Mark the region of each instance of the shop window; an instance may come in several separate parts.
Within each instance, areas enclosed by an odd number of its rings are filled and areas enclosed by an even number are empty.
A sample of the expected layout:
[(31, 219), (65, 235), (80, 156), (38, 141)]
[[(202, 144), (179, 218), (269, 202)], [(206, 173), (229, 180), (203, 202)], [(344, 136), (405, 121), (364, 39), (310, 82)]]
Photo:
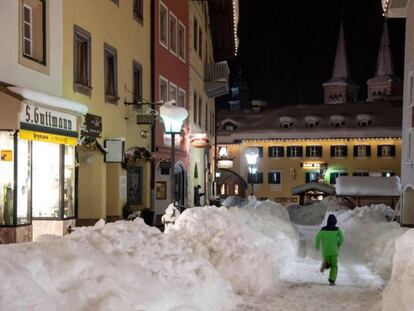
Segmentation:
[(14, 137), (13, 132), (9, 132), (1, 131), (0, 134), (0, 173), (0, 225), (14, 225), (14, 167), (15, 158)]
[(195, 90), (194, 89), (193, 100), (193, 120), (194, 124), (195, 124), (199, 123), (197, 122), (198, 112), (198, 96)]
[(90, 33), (76, 25), (74, 27), (74, 91), (90, 96), (91, 89), (91, 40)]
[(159, 36), (160, 44), (162, 45), (168, 49), (168, 10), (166, 6), (160, 1), (159, 11), (160, 17), (160, 38)]
[(377, 148), (377, 156), (380, 157), (394, 157), (396, 154), (395, 146), (393, 145), (379, 145)]
[(305, 179), (306, 183), (314, 182), (318, 182), (320, 177), (320, 172), (314, 171), (316, 172), (306, 172), (305, 175)]
[(306, 146), (306, 156), (309, 157), (322, 157), (323, 150), (322, 146)]
[(44, 65), (46, 64), (46, 4), (45, 0), (23, 0), (22, 13), (22, 23), (21, 27), (22, 35), (22, 53), (24, 57)]
[(164, 103), (168, 101), (168, 80), (160, 76), (159, 85), (160, 83), (159, 89), (160, 87), (159, 94), (159, 99)]
[(104, 44), (104, 63), (105, 97), (105, 101), (111, 103), (115, 103), (119, 99), (117, 96), (118, 91), (117, 82), (117, 53), (116, 49), (107, 44)]
[(31, 208), (30, 204), (31, 198), (31, 156), (30, 158), (31, 150), (30, 151), (31, 145), (29, 141), (23, 140), (18, 140), (18, 153), (17, 158), (18, 158), (17, 181), (17, 225), (26, 224), (31, 222), (30, 217)]
[(268, 148), (268, 154), (269, 158), (283, 158), (284, 156), (284, 147), (282, 146), (272, 146)]
[(294, 157), (292, 158), (302, 157), (303, 155), (303, 147), (301, 146), (288, 146), (287, 149), (287, 157)]
[(371, 146), (367, 145), (356, 145), (358, 146), (354, 146), (354, 157), (370, 157), (371, 155)]
[(330, 184), (336, 184), (336, 178), (340, 176), (345, 176), (349, 175), (345, 172), (333, 172), (331, 173), (330, 174)]
[(184, 62), (185, 62), (186, 55), (185, 51), (186, 45), (186, 37), (185, 26), (180, 22), (179, 21), (178, 32), (178, 55), (180, 59)]
[(139, 166), (128, 166), (127, 171), (127, 200), (128, 204), (132, 204), (133, 205), (138, 204), (142, 204), (143, 182), (143, 168)]
[(331, 157), (347, 157), (347, 146), (343, 145), (338, 145), (334, 146), (331, 146)]
[(169, 18), (169, 47), (171, 52), (175, 55), (177, 54), (177, 19), (170, 11)]
[(142, 83), (143, 85), (142, 76), (142, 66), (139, 62), (133, 61), (133, 94), (134, 102), (141, 102), (142, 100)]
[(170, 82), (169, 85), (169, 100), (175, 100), (173, 101), (177, 102), (177, 86), (174, 84)]
[(133, 0), (133, 15), (135, 20), (142, 24), (143, 23), (144, 7), (143, 0)]
[(71, 146), (64, 146), (64, 187), (63, 200), (64, 218), (69, 218), (75, 216), (75, 166), (76, 162), (75, 155), (75, 147)]
[(178, 96), (177, 105), (180, 107), (185, 107), (185, 100), (186, 94), (185, 90), (184, 90), (180, 88), (178, 90)]

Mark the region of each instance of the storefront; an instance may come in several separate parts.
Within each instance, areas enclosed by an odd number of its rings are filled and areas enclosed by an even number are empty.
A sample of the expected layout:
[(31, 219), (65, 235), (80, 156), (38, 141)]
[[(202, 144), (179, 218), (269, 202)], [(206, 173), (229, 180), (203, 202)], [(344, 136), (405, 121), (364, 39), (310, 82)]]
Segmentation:
[(35, 240), (40, 234), (48, 234), (63, 235), (69, 225), (74, 226), (76, 215), (76, 155), (75, 148), (78, 142), (80, 118), (87, 110), (86, 106), (36, 92), (18, 88), (9, 88), (10, 91), (23, 98), (21, 102), (18, 128), (12, 129), (0, 129), (0, 150), (1, 154), (0, 169), (0, 235), (2, 243), (21, 242)]

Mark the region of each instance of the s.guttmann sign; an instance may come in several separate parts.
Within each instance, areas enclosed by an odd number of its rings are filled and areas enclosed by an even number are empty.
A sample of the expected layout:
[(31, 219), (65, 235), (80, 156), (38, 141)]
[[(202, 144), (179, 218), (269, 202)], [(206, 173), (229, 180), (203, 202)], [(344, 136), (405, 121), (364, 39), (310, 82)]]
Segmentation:
[(77, 131), (77, 120), (76, 116), (64, 113), (51, 110), (43, 107), (39, 107), (26, 103), (24, 103), (22, 111), (20, 114), (20, 122), (34, 128), (47, 128), (55, 130), (66, 132), (73, 132)]

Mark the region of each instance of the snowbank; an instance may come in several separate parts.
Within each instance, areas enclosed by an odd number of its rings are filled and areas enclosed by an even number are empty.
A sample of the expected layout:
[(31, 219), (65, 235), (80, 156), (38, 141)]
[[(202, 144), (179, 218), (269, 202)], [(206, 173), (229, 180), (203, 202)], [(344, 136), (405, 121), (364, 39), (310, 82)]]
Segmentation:
[(392, 311), (396, 310), (407, 311), (412, 311), (414, 308), (414, 297), (413, 293), (414, 279), (414, 249), (413, 245), (414, 237), (414, 230), (410, 230), (396, 241), (396, 252), (393, 261), (392, 275), (389, 283), (383, 294), (383, 311)]
[(93, 227), (78, 228), (69, 236), (59, 239), (44, 237), (43, 242), (1, 246), (0, 248), (0, 310), (101, 310), (196, 311), (228, 310), (234, 307), (236, 303), (230, 284), (222, 278), (214, 267), (204, 259), (196, 256), (179, 242), (151, 227), (146, 226), (140, 217), (133, 222), (119, 222), (106, 224), (99, 222)]
[(290, 222), (287, 211), (279, 205), (269, 201), (257, 203), (255, 207), (239, 208), (223, 208), (210, 207), (187, 209), (173, 226), (166, 233), (175, 239), (184, 241), (194, 252), (213, 264), (222, 276), (229, 280), (235, 293), (239, 294), (260, 295), (273, 290), (278, 283), (279, 274), (281, 269), (286, 269), (296, 254), (298, 245), (297, 233)]
[(371, 263), (368, 265), (385, 279), (389, 279), (391, 274), (392, 262), (392, 258), (395, 252), (395, 240), (403, 234), (407, 229), (401, 228), (399, 224), (395, 222), (388, 222), (386, 216), (392, 215), (393, 211), (390, 207), (382, 204), (376, 205), (360, 207), (350, 210), (328, 211), (327, 216), (330, 214), (335, 214), (338, 220), (338, 226), (344, 230), (345, 234), (345, 239), (350, 243)]
[(373, 177), (345, 176), (339, 176), (336, 180), (336, 191), (337, 195), (348, 196), (346, 195), (355, 196), (400, 196), (401, 192), (401, 184), (399, 176), (385, 177)]

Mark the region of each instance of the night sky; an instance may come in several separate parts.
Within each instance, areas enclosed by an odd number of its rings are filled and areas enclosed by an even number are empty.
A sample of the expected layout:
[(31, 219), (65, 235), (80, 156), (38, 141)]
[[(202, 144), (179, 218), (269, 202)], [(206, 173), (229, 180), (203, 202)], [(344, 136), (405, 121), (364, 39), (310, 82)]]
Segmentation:
[[(237, 62), (241, 68), (243, 80), (248, 84), (250, 99), (263, 99), (273, 106), (281, 106), (289, 104), (323, 104), (323, 92), (322, 83), (330, 79), (332, 72), (342, 11), (344, 18), (344, 30), (352, 80), (361, 87), (359, 94), (360, 99), (366, 99), (366, 81), (374, 75), (383, 23), (382, 10), (380, 0), (318, 0), (314, 1), (304, 0), (295, 1), (291, 0), (240, 0), (240, 13), (239, 32), (240, 44)], [(405, 20), (399, 19), (389, 19), (390, 38), (396, 72), (399, 77), (403, 78), (403, 67)]]

